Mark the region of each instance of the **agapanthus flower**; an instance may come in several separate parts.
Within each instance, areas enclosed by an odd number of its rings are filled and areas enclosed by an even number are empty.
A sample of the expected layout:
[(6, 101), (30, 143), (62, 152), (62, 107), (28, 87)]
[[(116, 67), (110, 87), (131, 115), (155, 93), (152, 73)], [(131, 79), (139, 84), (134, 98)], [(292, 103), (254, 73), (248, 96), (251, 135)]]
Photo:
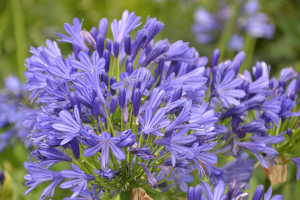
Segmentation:
[[(229, 40), (228, 47), (231, 50), (238, 51), (244, 48), (244, 40), (243, 34), (246, 33), (254, 38), (264, 38), (269, 39), (273, 37), (275, 30), (273, 23), (271, 23), (268, 16), (264, 13), (259, 12), (260, 7), (260, 3), (255, 0), (249, 0), (244, 2), (243, 2), (236, 19), (235, 27), (235, 31), (231, 35)], [(202, 7), (197, 8), (194, 15), (194, 19), (193, 32), (195, 35), (198, 42), (204, 44), (209, 43), (213, 41), (217, 38), (216, 36), (221, 34), (229, 20), (230, 21), (233, 16), (233, 9), (223, 1), (220, 2), (219, 9), (214, 13), (210, 12), (206, 9)]]
[[(261, 186), (258, 186), (253, 195), (252, 200), (261, 200), (263, 195), (264, 189), (263, 185), (259, 185)], [(274, 195), (271, 199), (272, 193), (272, 187), (270, 187), (267, 192), (267, 193), (264, 194), (264, 200), (281, 200), (283, 199), (281, 195)]]
[(163, 136), (164, 134), (158, 131), (161, 129), (166, 127), (170, 124), (170, 120), (168, 119), (164, 119), (165, 117), (165, 110), (162, 108), (158, 110), (157, 111), (153, 117), (152, 118), (153, 113), (153, 109), (150, 107), (148, 107), (145, 112), (145, 118), (140, 117), (140, 122), (143, 128), (142, 129), (145, 134), (153, 134), (159, 136)]
[(43, 191), (41, 194), (39, 199), (45, 199), (48, 195), (53, 196), (55, 188), (60, 182), (64, 180), (64, 179), (59, 171), (53, 171), (46, 169), (42, 167), (38, 164), (30, 162), (25, 162), (24, 165), (28, 172), (29, 173), (23, 177), (28, 181), (25, 184), (25, 186), (29, 186), (30, 188), (26, 190), (24, 194), (26, 195), (36, 187), (42, 183), (46, 181), (52, 181)]
[(7, 147), (14, 147), (15, 143), (21, 140), (25, 147), (29, 148), (32, 144), (27, 138), (29, 131), (26, 126), (24, 129), (23, 125), (28, 122), (25, 115), (19, 107), (21, 104), (26, 102), (26, 96), (28, 93), (25, 86), (16, 76), (11, 75), (4, 80), (4, 88), (0, 90), (0, 113), (1, 111), (0, 120), (0, 153)]
[(72, 180), (66, 181), (61, 184), (60, 187), (64, 189), (68, 188), (72, 188), (73, 189), (73, 193), (71, 197), (72, 198), (76, 197), (80, 192), (87, 189), (87, 185), (89, 181), (93, 180), (95, 177), (92, 175), (84, 173), (79, 167), (72, 163), (72, 166), (73, 170), (66, 169), (61, 172), (61, 176), (66, 179), (74, 179)]
[(220, 98), (222, 102), (227, 108), (231, 107), (235, 105), (239, 105), (240, 102), (235, 98), (242, 98), (246, 95), (244, 91), (240, 89), (235, 89), (240, 86), (244, 80), (241, 78), (240, 77), (236, 78), (235, 79), (235, 74), (233, 70), (229, 70), (231, 71), (227, 72), (222, 81), (221, 79), (221, 75), (218, 73), (217, 72), (216, 78), (216, 82), (215, 86), (216, 90), (216, 96), (217, 94)]
[[(219, 50), (214, 51), (212, 68), (206, 67), (209, 59), (200, 56), (198, 52), (183, 41), (178, 41), (172, 44), (166, 39), (155, 42), (155, 36), (163, 29), (163, 24), (155, 18), (148, 18), (145, 26), (135, 32), (141, 18), (125, 10), (120, 21), (114, 20), (111, 25), (113, 39), (106, 38), (108, 23), (106, 18), (101, 19), (98, 26), (86, 31), (78, 19), (74, 19), (73, 26), (65, 24), (65, 28), (70, 37), (59, 34), (64, 42), (72, 43), (73, 53), (65, 58), (55, 42), (47, 41), (47, 47), (31, 48), (32, 56), (26, 60), (26, 70), (27, 88), (31, 93), (29, 98), (39, 109), (23, 108), (26, 118), (25, 124), (30, 130), (29, 138), (40, 147), (32, 153), (38, 163), (24, 164), (31, 174), (36, 174), (47, 177), (42, 180), (31, 180), (27, 185), (32, 187), (28, 192), (42, 182), (53, 180), (43, 193), (47, 196), (63, 179), (68, 179), (59, 186), (63, 189), (70, 189), (73, 194), (65, 199), (87, 199), (114, 198), (130, 191), (134, 187), (151, 188), (156, 191), (158, 187), (169, 194), (168, 188), (178, 187), (186, 193), (194, 176), (189, 173), (197, 168), (199, 180), (204, 175), (209, 179), (211, 185), (216, 185), (213, 193), (207, 183), (202, 183), (202, 190), (207, 199), (241, 198), (246, 195), (241, 191), (252, 175), (254, 161), (246, 157), (244, 151), (256, 157), (265, 168), (270, 164), (277, 164), (276, 157), (281, 154), (287, 142), (285, 135), (279, 132), (280, 127), (287, 127), (287, 118), (293, 118), (296, 99), (291, 93), (296, 90), (295, 73), (289, 69), (282, 73), (280, 84), (274, 79), (269, 80), (270, 67), (263, 63), (257, 63), (253, 70), (254, 80), (250, 73), (239, 74), (240, 67), (246, 57), (244, 52), (238, 53), (233, 60), (219, 61)], [(216, 167), (219, 155), (236, 157), (233, 161), (222, 168)], [(51, 171), (52, 166), (64, 161), (63, 169), (59, 172)], [(189, 198), (199, 197), (199, 185), (196, 192), (190, 191)], [(288, 81), (294, 81), (287, 91), (282, 85)], [(225, 184), (230, 184), (228, 195), (224, 194)], [(291, 100), (286, 106), (286, 98)], [(67, 168), (71, 164), (73, 171)]]
[(93, 146), (88, 147), (83, 153), (86, 157), (89, 157), (95, 155), (97, 152), (101, 151), (101, 157), (100, 157), (102, 168), (106, 170), (108, 168), (109, 160), (109, 150), (111, 150), (116, 158), (119, 160), (124, 160), (125, 158), (125, 154), (120, 147), (117, 146), (117, 142), (118, 144), (120, 139), (116, 137), (111, 137), (111, 135), (107, 132), (103, 132), (102, 131), (101, 136), (99, 136), (95, 134), (90, 134), (91, 139), (92, 139), (96, 141), (100, 141), (100, 142)]

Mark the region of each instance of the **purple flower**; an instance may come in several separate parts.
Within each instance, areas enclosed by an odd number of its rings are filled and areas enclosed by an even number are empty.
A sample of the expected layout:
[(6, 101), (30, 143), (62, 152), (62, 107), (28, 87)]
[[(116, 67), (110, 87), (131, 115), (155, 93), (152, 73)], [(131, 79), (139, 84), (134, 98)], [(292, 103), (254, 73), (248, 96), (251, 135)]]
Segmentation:
[(120, 141), (119, 139), (119, 143), (117, 143), (117, 146), (121, 148), (129, 147), (133, 145), (136, 141), (135, 138), (135, 134), (131, 132), (130, 128), (129, 130), (124, 131), (119, 137)]
[(231, 51), (241, 51), (244, 47), (244, 39), (242, 35), (238, 34), (232, 34), (229, 39), (227, 46)]
[(137, 117), (139, 112), (141, 101), (141, 93), (139, 89), (138, 88), (134, 90), (132, 94), (132, 98), (133, 114), (136, 118)]
[(59, 145), (64, 145), (70, 142), (71, 142), (72, 150), (74, 155), (78, 160), (80, 156), (79, 150), (79, 146), (77, 137), (78, 137), (82, 128), (83, 128), (81, 122), (79, 112), (77, 106), (75, 106), (74, 109), (74, 114), (76, 121), (75, 121), (73, 117), (69, 112), (64, 110), (59, 113), (59, 116), (63, 123), (56, 123), (51, 126), (56, 130), (63, 132), (64, 134), (61, 135), (60, 139), (62, 139), (62, 140)]
[(202, 189), (200, 185), (197, 185), (195, 188), (191, 187), (189, 187), (188, 194), (188, 200), (197, 200), (201, 199), (202, 195)]
[(144, 163), (140, 162), (136, 163), (140, 166), (141, 166), (148, 178), (148, 182), (153, 190), (154, 192), (157, 187), (158, 187), (156, 179), (154, 177)]
[(243, 138), (244, 136), (245, 138), (246, 133), (261, 134), (266, 134), (268, 130), (266, 126), (264, 121), (262, 120), (254, 120), (249, 123), (246, 123), (240, 126), (238, 131), (239, 137)]
[(143, 29), (143, 30), (138, 31), (135, 39), (131, 46), (131, 55), (132, 59), (135, 59), (136, 56), (146, 41), (148, 36), (148, 34), (147, 30)]
[(282, 119), (286, 119), (286, 118), (299, 116), (300, 114), (299, 112), (289, 112), (294, 108), (295, 104), (295, 101), (292, 101), (291, 99), (284, 95), (283, 97), (282, 95), (281, 102), (281, 109), (279, 113), (279, 115)]
[[(97, 194), (95, 194), (91, 193), (88, 189), (84, 190), (81, 190), (79, 194), (77, 195), (81, 197), (67, 197), (62, 200), (99, 200), (99, 198)], [(75, 189), (71, 189), (72, 191)]]
[(225, 190), (225, 185), (223, 181), (221, 179), (218, 184), (214, 187), (214, 192), (212, 192), (211, 188), (208, 184), (207, 182), (203, 181), (201, 181), (201, 185), (203, 193), (204, 193), (207, 198), (207, 200), (219, 200), (224, 199), (225, 196), (223, 194)]
[(105, 68), (105, 61), (104, 59), (99, 57), (98, 53), (95, 51), (92, 56), (92, 61), (94, 62), (91, 62), (90, 57), (86, 52), (80, 52), (78, 55), (78, 57), (80, 61), (75, 60), (71, 60), (72, 67), (73, 67), (80, 70), (84, 72), (89, 72), (92, 74), (96, 73), (97, 75), (103, 73)]
[(125, 36), (140, 25), (141, 24), (138, 24), (141, 18), (142, 17), (136, 17), (134, 12), (130, 13), (128, 12), (130, 11), (125, 10), (122, 15), (122, 19), (118, 21), (115, 18), (111, 25), (111, 27), (114, 39), (116, 41), (120, 44), (121, 44)]
[(72, 168), (75, 170), (69, 170), (71, 169), (64, 170), (61, 172), (61, 176), (66, 179), (71, 179), (73, 180), (66, 181), (61, 184), (60, 187), (64, 189), (68, 188), (72, 188), (73, 189), (73, 193), (71, 197), (72, 198), (76, 197), (82, 190), (86, 190), (88, 182), (95, 179), (96, 178), (92, 175), (84, 173), (79, 167), (72, 163)]
[(122, 161), (125, 160), (125, 154), (123, 150), (119, 147), (117, 145), (120, 141), (120, 139), (116, 137), (111, 137), (111, 135), (107, 132), (103, 132), (102, 131), (101, 136), (99, 136), (95, 134), (89, 134), (89, 135), (92, 139), (96, 141), (100, 141), (100, 143), (98, 143), (85, 149), (83, 153), (85, 157), (90, 157), (94, 155), (98, 152), (101, 151), (100, 162), (101, 160), (101, 166), (104, 171), (108, 170), (109, 160), (109, 150), (111, 150), (113, 154), (117, 159)]
[(113, 177), (114, 179), (116, 175), (115, 172), (111, 169), (107, 169), (109, 170), (104, 171), (100, 169), (98, 170), (94, 169), (94, 172), (99, 175), (99, 176), (103, 178), (107, 178), (109, 180), (113, 179)]
[(145, 26), (144, 25), (143, 29), (146, 29), (148, 33), (148, 36), (146, 41), (143, 46), (144, 49), (158, 33), (163, 29), (164, 25), (162, 22), (156, 20), (158, 19), (154, 18), (149, 18), (149, 16), (148, 16)]
[[(169, 51), (170, 45), (167, 39), (163, 40), (161, 40), (157, 42), (148, 54), (145, 59), (143, 63), (142, 62), (142, 67), (144, 67), (146, 66), (156, 59), (156, 58), (165, 53)], [(159, 62), (163, 62), (163, 63), (158, 64), (158, 69), (162, 70), (162, 65), (164, 62), (164, 58), (159, 59), (162, 60)]]
[(297, 172), (296, 179), (298, 182), (300, 171), (300, 158), (294, 157), (290, 159), (294, 162), (294, 163), (296, 166)]
[[(269, 22), (269, 17), (264, 13), (258, 12), (260, 5), (258, 1), (254, 0), (250, 0), (242, 3), (241, 11), (237, 17), (235, 25), (235, 29), (237, 33), (233, 33), (230, 38), (228, 46), (231, 50), (241, 50), (244, 45), (244, 40), (243, 36), (245, 32), (252, 37), (257, 38), (264, 38), (268, 39), (272, 38), (275, 31), (275, 26)], [(214, 13), (210, 12), (204, 8), (200, 7), (195, 11), (194, 18), (195, 22), (192, 29), (199, 43), (209, 43), (215, 40), (222, 32), (226, 26), (225, 25), (230, 21), (233, 16), (233, 9), (230, 9), (232, 5), (228, 5), (224, 2), (221, 2), (218, 10)]]
[(268, 168), (268, 163), (262, 156), (257, 153), (257, 151), (262, 152), (265, 150), (266, 146), (264, 143), (258, 142), (238, 142), (237, 145), (238, 146), (242, 148), (246, 148), (248, 150), (255, 156), (256, 156), (256, 157), (265, 168)]
[(31, 155), (37, 159), (38, 160), (39, 160), (38, 164), (42, 166), (47, 166), (47, 168), (59, 162), (64, 161), (71, 162), (72, 160), (73, 159), (66, 154), (65, 154), (61, 151), (57, 149), (53, 148), (45, 148), (41, 149), (38, 149), (32, 152)]
[(165, 129), (165, 132), (169, 132), (174, 130), (177, 129), (182, 129), (188, 127), (199, 127), (199, 125), (195, 124), (187, 124), (181, 125), (185, 122), (189, 121), (191, 117), (191, 113), (189, 111), (190, 108), (192, 103), (190, 100), (189, 102), (185, 102), (184, 106), (177, 118)]
[(188, 169), (188, 170), (180, 168), (175, 168), (171, 174), (168, 178), (167, 181), (174, 181), (174, 184), (168, 186), (161, 191), (166, 191), (170, 188), (178, 185), (181, 190), (182, 191), (186, 193), (188, 192), (188, 184), (186, 183), (190, 183), (193, 182), (194, 177), (192, 176), (194, 175), (188, 174), (195, 170), (195, 169), (193, 166), (192, 169)]
[(211, 68), (212, 68), (218, 65), (220, 54), (220, 53), (219, 49), (215, 49), (212, 56), (211, 64)]
[(217, 95), (220, 97), (222, 102), (226, 108), (228, 108), (235, 105), (239, 105), (239, 101), (235, 98), (242, 98), (246, 95), (244, 91), (239, 89), (234, 89), (237, 87), (241, 85), (244, 80), (242, 79), (244, 78), (235, 78), (235, 72), (232, 70), (231, 70), (227, 73), (226, 73), (221, 83), (221, 76), (218, 72), (216, 75), (216, 82), (215, 86)]
[(154, 159), (154, 155), (152, 155), (151, 151), (149, 147), (150, 146), (141, 147), (143, 148), (138, 148), (138, 143), (134, 143), (136, 144), (132, 145), (132, 149), (130, 150), (130, 154), (131, 153), (139, 157), (143, 160), (145, 160)]
[(216, 144), (216, 142), (211, 142), (213, 143), (205, 144), (194, 143), (187, 153), (182, 151), (182, 155), (179, 156), (184, 157), (186, 157), (186, 159), (194, 162), (198, 169), (199, 176), (199, 180), (201, 180), (202, 174), (205, 173), (202, 167), (199, 162), (213, 164), (217, 162), (217, 157), (215, 154), (205, 152), (211, 150)]
[[(252, 200), (261, 200), (263, 195), (264, 188), (263, 185), (259, 185), (256, 189), (252, 198)], [(264, 196), (264, 200), (281, 200), (283, 199), (281, 195), (274, 195), (271, 199), (272, 193), (272, 187), (270, 187), (267, 192)]]
[(149, 106), (146, 110), (144, 117), (145, 118), (139, 117), (140, 122), (142, 126), (142, 129), (145, 134), (153, 134), (157, 136), (164, 136), (164, 134), (158, 131), (161, 130), (163, 128), (167, 127), (170, 123), (170, 120), (168, 119), (164, 119), (165, 117), (165, 110), (162, 108), (157, 110), (154, 116), (152, 118), (153, 113), (153, 109), (150, 107)]
[(249, 158), (249, 154), (245, 153), (243, 153), (235, 159), (230, 162), (221, 168), (225, 171), (224, 172), (225, 177), (224, 182), (227, 184), (229, 184), (233, 181), (231, 180), (236, 180), (236, 184), (239, 185), (241, 185), (245, 183), (249, 183), (252, 176), (252, 172), (254, 171), (255, 160), (251, 159), (247, 159)]
[(24, 194), (25, 195), (32, 191), (33, 189), (42, 183), (48, 181), (52, 181), (42, 192), (39, 199), (41, 200), (45, 199), (50, 193), (51, 198), (53, 196), (55, 188), (64, 178), (62, 177), (60, 172), (53, 171), (46, 169), (42, 168), (40, 165), (30, 162), (26, 162), (25, 161), (24, 166), (28, 172), (28, 174), (24, 176), (24, 179), (28, 181), (25, 184), (25, 186), (30, 186), (30, 188), (25, 191)]
[(165, 53), (167, 55), (163, 57), (165, 61), (174, 61), (185, 62), (190, 63), (196, 61), (197, 58), (194, 55), (194, 50), (188, 47), (189, 43), (183, 43), (182, 41), (178, 41), (176, 42), (170, 46), (169, 50)]
[(291, 67), (287, 68), (285, 68), (281, 70), (279, 80), (283, 80), (281, 81), (287, 82), (296, 77), (297, 76), (297, 72)]
[(193, 135), (189, 135), (183, 136), (187, 133), (188, 129), (187, 128), (180, 130), (176, 135), (176, 132), (174, 131), (171, 137), (167, 137), (162, 139), (158, 139), (154, 142), (157, 144), (161, 145), (165, 147), (170, 151), (172, 160), (172, 166), (174, 167), (176, 163), (176, 160), (179, 160), (180, 158), (178, 154), (180, 153), (183, 154), (189, 151), (189, 149), (183, 146), (196, 140), (196, 137)]
[(86, 44), (85, 46), (84, 41), (81, 35), (82, 24), (83, 20), (80, 24), (80, 22), (78, 18), (74, 18), (73, 21), (73, 26), (67, 23), (64, 24), (64, 27), (65, 31), (72, 37), (68, 37), (65, 35), (57, 33), (56, 34), (62, 38), (60, 41), (67, 42), (77, 46), (83, 50), (83, 51), (87, 49)]

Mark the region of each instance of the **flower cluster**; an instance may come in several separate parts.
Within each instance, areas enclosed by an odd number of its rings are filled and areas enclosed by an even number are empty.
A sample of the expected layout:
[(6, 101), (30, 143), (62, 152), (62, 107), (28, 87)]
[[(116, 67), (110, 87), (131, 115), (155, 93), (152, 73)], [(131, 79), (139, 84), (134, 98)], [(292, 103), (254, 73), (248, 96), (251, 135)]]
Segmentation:
[[(24, 165), (28, 172), (26, 186), (30, 186), (25, 195), (44, 181), (52, 181), (41, 195), (41, 199), (52, 196), (56, 186), (60, 184), (60, 188), (69, 189), (73, 192), (72, 199), (78, 196), (98, 198), (109, 195), (113, 196), (134, 187), (141, 187), (148, 184), (154, 190), (162, 183), (169, 182), (177, 177), (176, 173), (187, 174), (186, 169), (191, 170), (190, 163), (194, 163), (199, 171), (199, 179), (205, 173), (201, 163), (211, 166), (218, 161), (216, 155), (208, 152), (216, 145), (213, 141), (217, 135), (214, 131), (218, 118), (214, 116), (214, 111), (208, 108), (208, 104), (204, 102), (207, 79), (204, 67), (207, 63), (207, 58), (199, 56), (196, 50), (180, 40), (171, 45), (167, 39), (155, 42), (154, 38), (165, 25), (154, 18), (148, 18), (145, 25), (133, 37), (129, 34), (140, 25), (140, 18), (125, 10), (120, 21), (114, 20), (111, 25), (114, 40), (106, 39), (108, 22), (105, 18), (100, 20), (98, 28), (93, 27), (89, 32), (82, 28), (82, 24), (76, 17), (73, 21), (73, 25), (65, 24), (65, 29), (68, 35), (58, 34), (63, 42), (72, 43), (73, 53), (64, 59), (56, 42), (47, 40), (47, 47), (31, 48), (32, 57), (26, 59), (27, 90), (31, 91), (30, 100), (40, 105), (40, 110), (27, 110), (25, 127), (30, 127), (30, 137), (39, 148), (30, 154), (39, 162), (27, 161)], [(59, 172), (49, 169), (54, 165), (62, 161), (69, 162), (73, 169), (67, 169)], [(187, 193), (188, 188), (186, 184), (181, 189)], [(72, 153), (68, 154), (64, 149), (69, 149)], [(177, 184), (182, 185), (178, 179)]]
[(0, 114), (1, 112), (0, 119), (0, 153), (8, 146), (13, 147), (19, 139), (21, 140), (27, 148), (31, 146), (32, 143), (27, 139), (27, 134), (28, 136), (29, 131), (22, 126), (25, 119), (24, 113), (19, 110), (20, 103), (25, 103), (28, 93), (25, 87), (17, 77), (11, 75), (5, 79), (4, 84), (4, 88), (0, 92)]
[[(244, 39), (243, 34), (245, 33), (249, 35), (254, 38), (264, 38), (268, 39), (272, 38), (275, 31), (275, 28), (273, 24), (268, 22), (269, 20), (268, 16), (264, 13), (258, 12), (260, 8), (260, 3), (256, 0), (250, 0), (243, 2), (236, 20), (236, 23), (234, 28), (234, 32), (232, 33), (228, 43), (228, 47), (230, 50), (239, 51), (243, 49), (244, 45)], [(220, 9), (213, 13), (210, 12), (204, 8), (198, 7), (194, 15), (195, 22), (193, 27), (193, 31), (196, 36), (197, 41), (202, 44), (209, 43), (218, 38), (220, 34), (223, 30), (227, 22), (231, 20), (234, 15), (231, 5), (226, 5), (226, 1), (221, 1), (220, 5)]]
[[(263, 62), (258, 62), (253, 68), (253, 75), (247, 71), (239, 75), (239, 69), (245, 58), (245, 53), (241, 52), (231, 61), (219, 62), (219, 51), (215, 50), (209, 68), (207, 58), (199, 56), (196, 50), (180, 40), (172, 44), (166, 39), (154, 42), (155, 37), (165, 26), (155, 18), (148, 18), (145, 25), (133, 36), (129, 34), (139, 26), (140, 17), (125, 10), (120, 21), (114, 20), (111, 24), (113, 40), (106, 38), (108, 22), (105, 18), (101, 19), (97, 28), (93, 27), (89, 32), (82, 28), (82, 22), (75, 18), (72, 25), (64, 24), (67, 35), (57, 34), (63, 42), (71, 43), (73, 50), (65, 59), (56, 42), (46, 40), (47, 47), (31, 48), (32, 56), (26, 59), (26, 69), (27, 89), (31, 91), (30, 100), (40, 106), (39, 110), (26, 109), (26, 119), (23, 124), (30, 129), (29, 137), (35, 142), (38, 148), (30, 154), (37, 162), (30, 161), (23, 163), (28, 172), (25, 185), (29, 187), (25, 195), (43, 182), (50, 182), (41, 194), (40, 199), (52, 197), (57, 186), (72, 190), (72, 196), (64, 199), (87, 199), (114, 198), (120, 194), (123, 198), (132, 188), (157, 189), (167, 193), (178, 187), (183, 192), (188, 193), (188, 183), (193, 181), (193, 173), (198, 172), (197, 181), (207, 177), (211, 185), (215, 185), (214, 195), (207, 182), (203, 182), (188, 194), (191, 200), (202, 196), (201, 188), (208, 199), (220, 199), (226, 183), (231, 186), (226, 199), (241, 198), (255, 168), (255, 157), (264, 168), (278, 164), (277, 156), (282, 153), (287, 161), (293, 160), (299, 168), (300, 164), (297, 154), (299, 129), (297, 123), (299, 113), (294, 111), (300, 108), (296, 102), (300, 87), (300, 76), (291, 68), (283, 69), (278, 82), (275, 78), (269, 79), (270, 66)], [(218, 157), (231, 156), (235, 159), (221, 168), (217, 167)], [(51, 171), (52, 166), (66, 161), (64, 171)], [(261, 196), (259, 187), (257, 196)]]
[[(188, 193), (188, 200), (198, 200), (202, 199), (213, 200), (224, 200), (222, 199), (230, 200), (232, 199), (237, 200), (244, 199), (242, 198), (248, 197), (248, 193), (244, 192), (241, 191), (241, 187), (237, 188), (236, 182), (235, 179), (234, 179), (229, 186), (228, 191), (227, 193), (224, 193), (225, 189), (225, 182), (221, 181), (214, 187), (214, 191), (212, 193), (211, 187), (204, 181), (201, 182), (201, 185), (197, 185), (195, 188), (191, 187), (189, 188)], [(253, 195), (252, 200), (261, 200), (263, 196), (264, 189), (263, 185), (259, 185), (256, 189)], [(281, 195), (274, 195), (271, 199), (272, 193), (272, 187), (270, 187), (264, 195), (264, 200), (281, 200), (283, 199)], [(203, 195), (204, 194), (207, 198), (206, 199)]]

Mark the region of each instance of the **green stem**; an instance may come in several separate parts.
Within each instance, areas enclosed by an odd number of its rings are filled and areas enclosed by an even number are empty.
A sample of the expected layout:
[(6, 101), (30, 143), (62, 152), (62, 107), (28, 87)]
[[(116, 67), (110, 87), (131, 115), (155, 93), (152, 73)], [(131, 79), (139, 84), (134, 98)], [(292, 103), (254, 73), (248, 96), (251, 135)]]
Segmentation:
[(246, 55), (247, 55), (243, 64), (243, 65), (240, 66), (240, 70), (242, 73), (245, 69), (248, 70), (251, 68), (252, 60), (255, 48), (256, 43), (256, 39), (251, 36), (248, 33), (247, 35), (245, 45), (244, 51)]
[(265, 194), (266, 193), (271, 185), (271, 184), (270, 180), (266, 177), (265, 176), (264, 189)]
[(97, 133), (99, 136), (100, 134), (98, 127), (98, 123), (96, 119), (94, 119), (95, 124)]
[(116, 59), (116, 78), (117, 82), (120, 80), (119, 75), (120, 75), (120, 71), (119, 60), (119, 55)]
[(158, 185), (161, 184), (167, 180), (171, 174), (173, 172), (174, 168), (172, 168), (167, 176), (162, 180), (158, 183)]
[(132, 200), (132, 190), (131, 189), (124, 192), (121, 192), (119, 196), (120, 198), (120, 200)]
[(104, 105), (105, 111), (106, 112), (107, 126), (110, 126), (111, 127), (112, 135), (115, 136), (115, 133), (112, 125), (110, 119), (107, 109), (106, 105)]
[(121, 113), (121, 134), (123, 131), (123, 109), (120, 109)]
[(240, 6), (241, 8), (242, 1), (238, 0), (236, 0), (235, 3), (233, 14), (230, 20), (226, 24), (220, 39), (219, 42), (218, 46), (220, 51), (220, 61), (222, 61), (223, 60), (226, 48), (228, 42), (235, 25), (237, 17), (238, 17), (240, 10)]
[(22, 2), (19, 0), (13, 0), (11, 1), (11, 5), (12, 13), (11, 11), (13, 22), (15, 39), (16, 47), (16, 58), (17, 64), (18, 74), (22, 81), (23, 79), (24, 81), (24, 77), (23, 73), (25, 68), (24, 67), (24, 61), (26, 57), (26, 43), (24, 23), (24, 17), (23, 13)]

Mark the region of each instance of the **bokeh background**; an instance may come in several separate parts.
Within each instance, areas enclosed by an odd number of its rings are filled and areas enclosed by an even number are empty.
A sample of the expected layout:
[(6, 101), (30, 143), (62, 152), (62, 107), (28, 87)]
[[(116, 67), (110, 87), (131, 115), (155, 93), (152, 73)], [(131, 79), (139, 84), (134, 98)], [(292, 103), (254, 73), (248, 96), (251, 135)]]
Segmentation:
[[(73, 18), (77, 17), (84, 20), (83, 28), (89, 30), (93, 26), (98, 25), (99, 20), (105, 16), (111, 24), (113, 19), (120, 19), (122, 12), (126, 9), (142, 17), (142, 23), (146, 20), (148, 15), (155, 17), (166, 25), (163, 30), (157, 37), (157, 40), (167, 38), (172, 42), (179, 40), (189, 42), (191, 46), (195, 47), (201, 56), (206, 56), (210, 58), (213, 50), (218, 47), (217, 41), (209, 44), (201, 44), (197, 43), (191, 30), (194, 22), (194, 14), (197, 7), (201, 6), (212, 12), (218, 9), (219, 4), (219, 0), (105, 0), (84, 0), (80, 1), (68, 0), (0, 0), (0, 87), (3, 83), (3, 79), (10, 74), (14, 74), (24, 80), (23, 73), (25, 69), (24, 64), (25, 58), (29, 56), (29, 50), (30, 46), (36, 47), (45, 44), (46, 39), (57, 40), (58, 38), (54, 33), (64, 33), (63, 23), (71, 23)], [(272, 40), (260, 39), (257, 40), (253, 57), (250, 61), (251, 65), (258, 61), (264, 61), (272, 66), (272, 75), (277, 76), (280, 70), (284, 67), (293, 66), (296, 71), (300, 72), (300, 1), (296, 0), (260, 0), (261, 7), (260, 11), (267, 14), (276, 27), (276, 32)], [(17, 143), (10, 148), (7, 148), (0, 156), (0, 170), (5, 169), (10, 176), (6, 178), (11, 184), (5, 187), (11, 187), (12, 195), (7, 194), (10, 199), (37, 199), (43, 186), (37, 188), (26, 196), (22, 195), (26, 189), (22, 184), (24, 176), (26, 172), (21, 164), (25, 161), (29, 151), (24, 148), (22, 144)], [(300, 199), (300, 182), (296, 182), (295, 177), (296, 170), (294, 165), (288, 165), (289, 171), (286, 183), (274, 186), (273, 190), (273, 194), (278, 193), (282, 194), (285, 199)], [(251, 195), (258, 184), (264, 184), (265, 177), (259, 165), (250, 184), (252, 187), (249, 191)], [(55, 192), (56, 194), (54, 199), (61, 199), (64, 195), (58, 187)], [(68, 52), (70, 45), (61, 42), (62, 52)], [(231, 52), (227, 51), (224, 58), (232, 59), (236, 52)], [(231, 4), (237, 3), (232, 0), (226, 3)], [(111, 36), (111, 31), (107, 33)], [(0, 198), (4, 198), (3, 193)]]

